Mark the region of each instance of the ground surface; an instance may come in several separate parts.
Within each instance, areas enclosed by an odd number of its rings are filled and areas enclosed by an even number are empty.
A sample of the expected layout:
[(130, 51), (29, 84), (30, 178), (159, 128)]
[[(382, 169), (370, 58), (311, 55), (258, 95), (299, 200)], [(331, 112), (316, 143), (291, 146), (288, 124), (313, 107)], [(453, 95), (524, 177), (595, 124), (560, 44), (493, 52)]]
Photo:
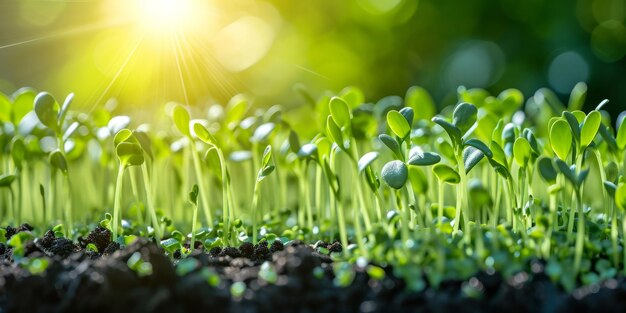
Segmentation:
[[(26, 245), (24, 256), (49, 258), (50, 264), (43, 274), (34, 275), (15, 262), (11, 250), (5, 245), (0, 246), (0, 312), (273, 312), (551, 312), (626, 312), (626, 280), (609, 280), (602, 285), (582, 288), (569, 294), (552, 284), (544, 273), (540, 262), (534, 265), (532, 273), (520, 273), (507, 281), (497, 274), (478, 273), (467, 281), (447, 281), (437, 288), (427, 287), (422, 292), (408, 292), (403, 281), (394, 277), (391, 268), (385, 268), (386, 275), (381, 279), (371, 278), (364, 269), (355, 266), (355, 277), (348, 287), (336, 286), (331, 258), (309, 245), (299, 242), (291, 242), (287, 244), (259, 245), (244, 244), (240, 247), (193, 252), (183, 266), (174, 263), (155, 243), (140, 239), (123, 249), (110, 242), (110, 234), (106, 229), (98, 228), (77, 244), (63, 238), (57, 238), (50, 232)], [(141, 255), (142, 261), (151, 263), (152, 274), (142, 276), (129, 268), (128, 259)], [(230, 293), (233, 282), (243, 282), (246, 286), (240, 295)], [(265, 261), (276, 276), (268, 278), (259, 274)], [(29, 231), (29, 226), (7, 230), (7, 238), (19, 231)], [(88, 251), (84, 248), (91, 243), (102, 253)], [(326, 246), (329, 251), (342, 249), (338, 244)]]

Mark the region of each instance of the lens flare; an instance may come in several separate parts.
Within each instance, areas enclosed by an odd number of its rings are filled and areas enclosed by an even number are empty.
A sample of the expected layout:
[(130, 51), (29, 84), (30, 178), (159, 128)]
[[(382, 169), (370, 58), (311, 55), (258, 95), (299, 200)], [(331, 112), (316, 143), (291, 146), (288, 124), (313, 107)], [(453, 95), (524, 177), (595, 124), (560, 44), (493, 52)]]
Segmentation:
[(191, 0), (139, 0), (137, 11), (140, 24), (143, 30), (157, 34), (165, 34), (173, 32), (184, 31), (186, 27), (190, 25), (197, 16), (194, 12), (197, 12), (197, 3)]

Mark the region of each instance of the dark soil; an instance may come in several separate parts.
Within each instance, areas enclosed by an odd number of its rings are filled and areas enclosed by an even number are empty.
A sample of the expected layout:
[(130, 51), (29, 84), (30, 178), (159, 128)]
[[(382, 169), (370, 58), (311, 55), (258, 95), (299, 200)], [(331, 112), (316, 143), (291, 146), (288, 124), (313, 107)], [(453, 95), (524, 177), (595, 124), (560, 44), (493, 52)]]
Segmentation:
[[(276, 240), (273, 244), (243, 244), (238, 248), (212, 249), (208, 251), (195, 250), (189, 257), (197, 261), (193, 267), (183, 272), (176, 272), (176, 260), (172, 261), (159, 246), (142, 238), (120, 250), (118, 245), (110, 241), (110, 232), (103, 228), (98, 228), (75, 244), (50, 232), (26, 245), (24, 256), (49, 258), (50, 263), (44, 274), (34, 275), (16, 263), (9, 246), (0, 244), (0, 312), (288, 312), (573, 312), (626, 312), (626, 280), (609, 280), (602, 285), (582, 288), (569, 294), (554, 285), (543, 272), (521, 273), (510, 279), (504, 279), (497, 273), (478, 273), (467, 281), (445, 281), (438, 289), (427, 287), (422, 292), (408, 292), (403, 281), (393, 276), (391, 268), (386, 268), (386, 277), (379, 281), (369, 277), (365, 270), (355, 267), (355, 280), (347, 287), (337, 287), (334, 283), (331, 257), (317, 252), (312, 246), (295, 241), (284, 245)], [(130, 269), (126, 262), (136, 253), (152, 265), (152, 274), (142, 276)], [(269, 283), (258, 275), (262, 265), (267, 260), (277, 275), (275, 282)], [(247, 287), (240, 297), (231, 296), (230, 289), (233, 282), (243, 282)], [(220, 276), (219, 282), (215, 287), (207, 282), (206, 269)], [(468, 286), (480, 292), (476, 298), (469, 297), (462, 290)], [(336, 252), (342, 249), (340, 244), (317, 244)], [(94, 244), (101, 253), (85, 249), (88, 244)], [(12, 228), (12, 235), (20, 231), (33, 230), (25, 228)]]

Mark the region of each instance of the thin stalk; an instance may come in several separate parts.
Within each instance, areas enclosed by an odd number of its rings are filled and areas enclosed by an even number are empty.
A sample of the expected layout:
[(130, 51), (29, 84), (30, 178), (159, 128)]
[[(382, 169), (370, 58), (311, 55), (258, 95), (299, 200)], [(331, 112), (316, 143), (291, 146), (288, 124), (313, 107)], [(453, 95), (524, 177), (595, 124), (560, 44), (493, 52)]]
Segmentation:
[(579, 214), (576, 239), (575, 250), (574, 272), (578, 274), (582, 258), (585, 234), (585, 219), (583, 209), (582, 195), (579, 189), (576, 194), (578, 205), (578, 214)]
[(121, 202), (121, 197), (123, 185), (123, 176), (125, 168), (124, 166), (120, 164), (117, 175), (116, 183), (115, 187), (114, 206), (113, 218), (112, 233), (112, 239), (113, 241), (117, 240), (118, 234), (118, 230), (120, 214)]
[(64, 209), (65, 207), (65, 221), (67, 222), (66, 233), (67, 234), (65, 234), (67, 238), (71, 239), (71, 233), (73, 229), (72, 202), (71, 182), (70, 179), (69, 174), (65, 174), (66, 182), (66, 188), (67, 194), (66, 192), (67, 200), (66, 198)]
[(463, 229), (464, 238), (467, 243), (471, 242), (471, 232), (469, 228), (469, 215), (468, 208), (469, 210), (468, 200), (466, 196), (466, 190), (467, 186), (466, 183), (467, 179), (466, 175), (464, 162), (463, 158), (461, 154), (457, 153), (456, 157), (460, 179), (459, 183), (457, 186), (457, 212), (455, 217), (454, 234), (458, 231), (461, 216), (460, 215), (461, 211), (463, 211), (464, 219), (464, 231)]
[(137, 217), (137, 221), (139, 225), (143, 225), (145, 224), (143, 218), (142, 213), (140, 209), (139, 202), (140, 197), (138, 188), (136, 174), (134, 170), (130, 168), (129, 172), (131, 187), (132, 192), (135, 199), (136, 209), (135, 207)]
[(198, 211), (198, 207), (197, 203), (192, 203), (193, 207), (192, 226), (191, 233), (190, 252), (192, 252), (195, 248), (196, 228)]
[[(155, 233), (156, 240), (159, 241), (162, 237), (162, 231), (156, 213), (155, 209), (153, 196), (151, 182), (148, 175), (148, 170), (145, 162), (141, 166), (144, 185), (146, 196), (147, 208), (152, 220), (152, 225), (154, 229)], [(197, 212), (197, 204), (195, 209)]]
[(259, 190), (259, 182), (257, 181), (254, 186), (254, 189), (252, 201), (252, 224), (253, 228), (252, 233), (252, 238), (253, 244), (257, 244), (257, 232), (258, 234), (257, 225), (258, 206)]
[(409, 203), (409, 191), (407, 186), (401, 189), (402, 195), (402, 213), (403, 215), (401, 221), (401, 233), (402, 245), (404, 248), (409, 238)]
[(204, 182), (204, 178), (199, 158), (197, 149), (194, 142), (190, 139), (190, 143), (191, 151), (194, 167), (196, 178), (200, 192), (201, 202), (206, 221), (209, 227), (213, 225), (213, 220), (211, 212), (209, 206), (209, 202), (207, 197), (208, 191), (205, 186)]
[(438, 187), (438, 212), (437, 210), (438, 225), (442, 226), (443, 220), (444, 200), (444, 188), (445, 186), (443, 182), (439, 182)]
[(367, 250), (363, 241), (364, 236), (361, 228), (361, 224), (360, 220), (358, 216), (357, 210), (353, 210), (354, 216), (354, 222), (355, 232), (357, 244), (362, 255), (366, 258), (368, 258), (368, 254)]
[[(618, 268), (619, 264), (618, 241), (618, 236), (617, 215), (616, 210), (612, 207), (611, 228), (612, 253), (613, 261), (615, 268)], [(610, 200), (609, 201), (608, 207), (609, 206), (613, 207), (613, 202), (614, 201)]]
[[(625, 238), (626, 236), (626, 218), (622, 218), (622, 238)], [(623, 272), (625, 276), (626, 274), (626, 249), (623, 248)]]
[(226, 242), (230, 242), (230, 210), (228, 194), (229, 194), (228, 181), (225, 161), (221, 151), (216, 147), (216, 152), (219, 158), (222, 177), (222, 208), (223, 230), (223, 234), (226, 239)]

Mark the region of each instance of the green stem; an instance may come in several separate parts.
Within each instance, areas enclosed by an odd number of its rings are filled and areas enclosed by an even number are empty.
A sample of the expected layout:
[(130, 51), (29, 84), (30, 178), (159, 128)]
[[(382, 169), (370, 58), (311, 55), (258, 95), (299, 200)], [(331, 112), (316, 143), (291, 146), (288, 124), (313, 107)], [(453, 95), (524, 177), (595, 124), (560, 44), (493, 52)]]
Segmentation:
[[(612, 252), (613, 260), (615, 268), (618, 268), (619, 264), (618, 242), (618, 234), (617, 217), (616, 210), (612, 210), (611, 224), (611, 228)], [(609, 206), (613, 206), (612, 200), (611, 202), (610, 200), (609, 205)]]
[(117, 240), (118, 234), (118, 228), (120, 219), (121, 197), (123, 185), (123, 176), (125, 168), (122, 164), (120, 164), (117, 175), (115, 188), (114, 205), (113, 219), (112, 232), (112, 239), (113, 241)]
[(135, 170), (131, 168), (129, 171), (130, 180), (131, 184), (131, 188), (133, 195), (135, 199), (134, 203), (136, 204), (136, 207), (135, 207), (138, 225), (144, 225), (145, 223), (144, 224), (142, 213), (140, 209), (139, 200), (140, 199)]
[(438, 207), (437, 216), (438, 220), (437, 224), (441, 226), (443, 222), (444, 199), (444, 188), (445, 186), (443, 182), (439, 182), (438, 189)]
[[(155, 236), (158, 242), (162, 237), (162, 231), (156, 213), (153, 196), (151, 182), (149, 178), (146, 164), (144, 163), (142, 166), (142, 174), (144, 183), (144, 187), (146, 195), (146, 200), (148, 208), (147, 208), (150, 214), (152, 220), (152, 224), (155, 232)], [(195, 209), (197, 212), (197, 204)]]
[(72, 239), (71, 237), (73, 229), (73, 225), (72, 204), (72, 194), (71, 189), (72, 191), (71, 184), (69, 174), (65, 174), (66, 182), (67, 199), (66, 199), (64, 207), (65, 207), (65, 221), (67, 222), (66, 229), (66, 234), (65, 234), (68, 239)]
[(459, 228), (460, 220), (462, 210), (464, 217), (464, 231), (463, 229), (464, 238), (467, 243), (471, 242), (471, 232), (469, 228), (469, 215), (468, 208), (469, 210), (468, 200), (466, 196), (466, 187), (467, 189), (466, 180), (467, 180), (466, 175), (464, 162), (462, 154), (456, 152), (456, 158), (460, 179), (459, 183), (457, 187), (457, 204), (454, 228), (455, 236)]
[(197, 203), (193, 203), (194, 209), (193, 207), (192, 225), (191, 234), (190, 251), (192, 251), (195, 249), (196, 227), (197, 222), (198, 208)]
[(252, 238), (253, 244), (257, 244), (257, 232), (258, 234), (257, 225), (258, 206), (259, 190), (259, 182), (257, 181), (254, 186), (254, 190), (252, 202), (252, 224), (253, 228), (252, 233)]
[(190, 144), (193, 162), (197, 181), (200, 192), (202, 206), (206, 221), (209, 227), (213, 226), (213, 221), (208, 199), (208, 191), (205, 186), (204, 179), (200, 162), (197, 149), (194, 141), (190, 139)]
[(401, 188), (402, 196), (402, 211), (403, 217), (401, 220), (401, 232), (402, 246), (405, 247), (409, 239), (409, 218), (410, 220), (409, 211), (410, 211), (409, 206), (409, 194), (408, 187)]
[(585, 225), (585, 219), (583, 209), (583, 205), (581, 192), (577, 190), (576, 194), (578, 205), (578, 222), (576, 238), (575, 251), (574, 271), (578, 274), (580, 267), (584, 247)]
[(216, 147), (216, 151), (220, 162), (220, 166), (222, 174), (222, 210), (223, 228), (224, 226), (223, 232), (224, 238), (227, 240), (224, 242), (230, 242), (230, 213), (228, 193), (229, 193), (228, 186), (228, 181), (225, 161), (221, 151)]

